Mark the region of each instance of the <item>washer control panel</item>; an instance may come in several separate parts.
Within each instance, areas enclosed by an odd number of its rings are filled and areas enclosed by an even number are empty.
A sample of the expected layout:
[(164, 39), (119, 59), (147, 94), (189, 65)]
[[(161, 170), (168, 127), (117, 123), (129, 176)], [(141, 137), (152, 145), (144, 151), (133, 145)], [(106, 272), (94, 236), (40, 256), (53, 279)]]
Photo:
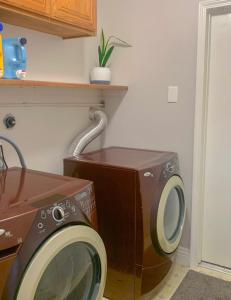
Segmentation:
[(85, 191), (74, 196), (75, 201), (82, 210), (87, 216), (90, 216), (95, 209), (96, 209), (96, 205), (95, 203), (93, 190), (91, 186), (90, 186), (88, 190), (85, 190)]
[(38, 233), (43, 233), (45, 232), (55, 225), (57, 227), (72, 219), (76, 219), (76, 217), (81, 210), (89, 219), (92, 213), (95, 209), (95, 204), (94, 195), (93, 191), (92, 186), (88, 186), (87, 188), (78, 193), (77, 193), (70, 197), (66, 197), (65, 195), (54, 195), (48, 198), (43, 200), (43, 202), (49, 204), (44, 208), (39, 211), (39, 215), (36, 221), (36, 227)]

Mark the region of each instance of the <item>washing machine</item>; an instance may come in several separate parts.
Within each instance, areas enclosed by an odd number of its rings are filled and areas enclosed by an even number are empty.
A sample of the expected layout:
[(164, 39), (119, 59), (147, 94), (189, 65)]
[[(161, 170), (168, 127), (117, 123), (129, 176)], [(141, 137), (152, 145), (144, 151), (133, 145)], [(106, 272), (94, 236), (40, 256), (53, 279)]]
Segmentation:
[(87, 299), (94, 300), (101, 300), (104, 288), (106, 275), (106, 253), (102, 240), (96, 231), (97, 223), (94, 194), (92, 183), (88, 181), (61, 176), (18, 168), (11, 168), (0, 173), (0, 300), (48, 300), (52, 299), (59, 300), (83, 300)]
[(115, 147), (111, 147), (97, 151), (80, 155), (76, 157), (71, 157), (64, 160), (64, 174), (70, 176), (86, 179), (94, 181), (97, 211), (99, 223), (99, 232), (104, 242), (108, 258), (108, 271), (105, 296), (111, 299), (121, 300), (140, 299), (158, 285), (168, 272), (172, 263), (173, 255), (177, 248), (181, 239), (185, 216), (185, 207), (184, 187), (180, 174), (177, 154), (170, 152), (152, 151)]

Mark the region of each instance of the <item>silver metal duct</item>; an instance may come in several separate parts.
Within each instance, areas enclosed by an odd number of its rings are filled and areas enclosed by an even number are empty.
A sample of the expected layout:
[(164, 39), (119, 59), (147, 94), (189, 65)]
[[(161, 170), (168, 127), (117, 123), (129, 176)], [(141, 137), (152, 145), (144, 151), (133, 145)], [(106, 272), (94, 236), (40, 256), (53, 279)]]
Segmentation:
[(77, 157), (83, 152), (87, 145), (100, 135), (105, 129), (107, 125), (108, 119), (106, 114), (102, 110), (96, 109), (91, 109), (90, 112), (90, 118), (94, 123), (80, 134), (75, 139), (72, 143), (71, 148), (71, 152), (74, 157)]

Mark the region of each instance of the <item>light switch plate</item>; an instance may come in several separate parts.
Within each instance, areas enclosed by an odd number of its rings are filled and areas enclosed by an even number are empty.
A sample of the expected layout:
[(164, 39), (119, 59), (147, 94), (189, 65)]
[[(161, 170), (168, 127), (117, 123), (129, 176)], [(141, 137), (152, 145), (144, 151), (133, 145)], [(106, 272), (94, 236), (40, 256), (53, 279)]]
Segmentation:
[(168, 103), (177, 103), (178, 99), (178, 86), (169, 86), (168, 89)]

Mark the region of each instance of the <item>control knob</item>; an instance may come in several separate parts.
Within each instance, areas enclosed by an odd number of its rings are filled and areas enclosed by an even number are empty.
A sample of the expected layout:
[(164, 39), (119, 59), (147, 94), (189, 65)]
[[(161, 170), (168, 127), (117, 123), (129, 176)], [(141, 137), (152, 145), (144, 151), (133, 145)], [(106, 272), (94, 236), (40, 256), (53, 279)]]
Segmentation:
[(63, 208), (59, 206), (57, 206), (53, 208), (52, 213), (53, 219), (58, 222), (62, 222), (64, 220), (64, 216), (65, 214)]

